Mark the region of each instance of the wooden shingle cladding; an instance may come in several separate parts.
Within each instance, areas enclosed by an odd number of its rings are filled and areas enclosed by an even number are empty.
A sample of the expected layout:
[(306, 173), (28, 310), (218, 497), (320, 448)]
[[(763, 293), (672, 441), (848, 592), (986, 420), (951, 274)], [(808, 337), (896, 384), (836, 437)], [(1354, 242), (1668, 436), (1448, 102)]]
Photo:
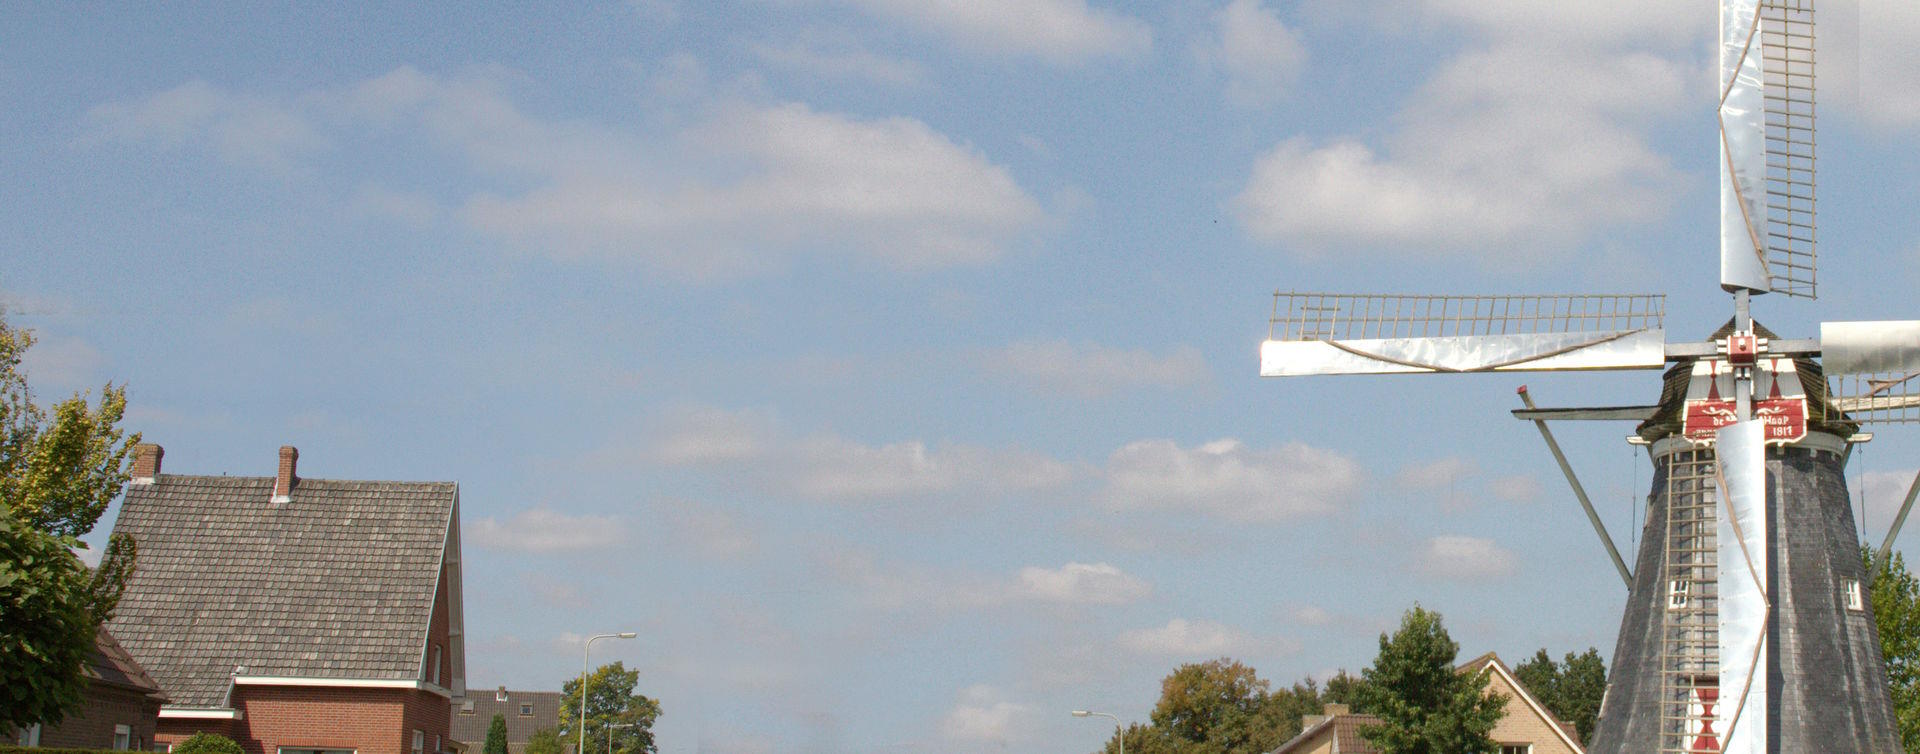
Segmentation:
[(423, 684), (433, 676), (425, 666), (435, 644), (442, 644), (442, 683), (428, 687), (456, 694), (464, 676), (457, 529), (458, 487), (451, 482), (382, 482), (297, 479), (286, 502), (271, 502), (274, 478), (156, 474), (152, 483), (129, 485), (113, 532), (132, 536), (138, 545), (138, 563), (109, 627), (166, 692), (175, 711), (229, 709), (236, 684), (269, 684), (279, 679), (298, 679), (302, 684), (359, 681)]

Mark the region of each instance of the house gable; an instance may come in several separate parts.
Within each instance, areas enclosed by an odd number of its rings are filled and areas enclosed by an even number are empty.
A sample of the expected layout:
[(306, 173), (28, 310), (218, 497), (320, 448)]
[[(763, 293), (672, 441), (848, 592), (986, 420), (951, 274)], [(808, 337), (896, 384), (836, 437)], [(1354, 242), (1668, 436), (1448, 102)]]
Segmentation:
[[(109, 627), (172, 700), (168, 717), (232, 710), (234, 687), (289, 683), (350, 685), (362, 681), (419, 688), (437, 603), (444, 603), (446, 631), (459, 630), (456, 525), (457, 485), (441, 482), (380, 482), (304, 479), (284, 480), (285, 502), (277, 502), (275, 477), (186, 476), (156, 473), (150, 483), (129, 486), (113, 531), (135, 539), (140, 559)], [(451, 681), (465, 673), (460, 643), (448, 640), (442, 651)]]

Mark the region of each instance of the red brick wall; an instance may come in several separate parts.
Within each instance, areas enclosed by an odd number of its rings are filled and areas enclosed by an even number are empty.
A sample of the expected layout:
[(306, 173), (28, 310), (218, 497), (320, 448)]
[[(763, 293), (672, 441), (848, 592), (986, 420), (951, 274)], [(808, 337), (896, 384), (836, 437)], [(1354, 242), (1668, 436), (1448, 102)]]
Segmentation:
[(160, 703), (134, 691), (110, 686), (99, 685), (88, 687), (81, 707), (69, 715), (58, 725), (43, 728), (39, 744), (44, 747), (66, 748), (111, 749), (114, 742), (114, 726), (127, 724), (131, 733), (130, 743), (137, 749), (150, 749), (156, 733), (156, 720)]
[(450, 704), (446, 697), (420, 690), (271, 686), (243, 686), (235, 689), (234, 705), (245, 716), (240, 721), (199, 720), (162, 720), (160, 741), (173, 744), (200, 729), (233, 737), (250, 754), (276, 754), (280, 747), (353, 749), (360, 754), (410, 754), (412, 731), (422, 730), (425, 750), (432, 753), (436, 734), (444, 747), (450, 733)]

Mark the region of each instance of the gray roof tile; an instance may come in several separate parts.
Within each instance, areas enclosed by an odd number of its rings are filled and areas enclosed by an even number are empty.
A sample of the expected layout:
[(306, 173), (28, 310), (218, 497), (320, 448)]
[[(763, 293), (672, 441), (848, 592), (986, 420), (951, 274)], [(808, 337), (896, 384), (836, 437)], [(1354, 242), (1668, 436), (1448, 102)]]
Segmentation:
[(431, 617), (449, 519), (458, 489), (452, 482), (376, 482), (299, 479), (288, 503), (270, 504), (273, 478), (160, 475), (153, 484), (129, 486), (113, 532), (132, 535), (138, 545), (136, 567), (109, 627), (120, 642), (180, 707), (222, 706), (233, 668), (245, 665), (247, 675), (382, 679), (418, 678), (423, 642)]

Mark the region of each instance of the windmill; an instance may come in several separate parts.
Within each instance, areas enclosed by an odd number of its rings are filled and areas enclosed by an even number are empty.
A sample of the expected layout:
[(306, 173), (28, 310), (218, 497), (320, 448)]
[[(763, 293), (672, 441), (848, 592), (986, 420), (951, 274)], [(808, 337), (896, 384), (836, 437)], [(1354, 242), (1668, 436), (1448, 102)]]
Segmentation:
[[(1817, 339), (1779, 338), (1751, 318), (1752, 296), (1769, 293), (1816, 298), (1813, 0), (1721, 0), (1720, 25), (1721, 290), (1731, 295), (1732, 319), (1706, 342), (1667, 342), (1664, 295), (1443, 296), (1277, 293), (1261, 358), (1261, 376), (1667, 369), (1659, 403), (1647, 406), (1541, 410), (1522, 386), (1520, 418), (1536, 424), (1629, 590), (1593, 750), (1603, 752), (1878, 752), (1899, 750), (1877, 634), (1862, 593), (1863, 573), (1843, 469), (1864, 422), (1920, 423), (1920, 321), (1825, 322)], [(1628, 569), (1546, 425), (1548, 420), (1638, 420), (1633, 442), (1645, 446), (1655, 469), (1640, 550)], [(1918, 477), (1880, 551), (1884, 555), (1920, 488)]]

